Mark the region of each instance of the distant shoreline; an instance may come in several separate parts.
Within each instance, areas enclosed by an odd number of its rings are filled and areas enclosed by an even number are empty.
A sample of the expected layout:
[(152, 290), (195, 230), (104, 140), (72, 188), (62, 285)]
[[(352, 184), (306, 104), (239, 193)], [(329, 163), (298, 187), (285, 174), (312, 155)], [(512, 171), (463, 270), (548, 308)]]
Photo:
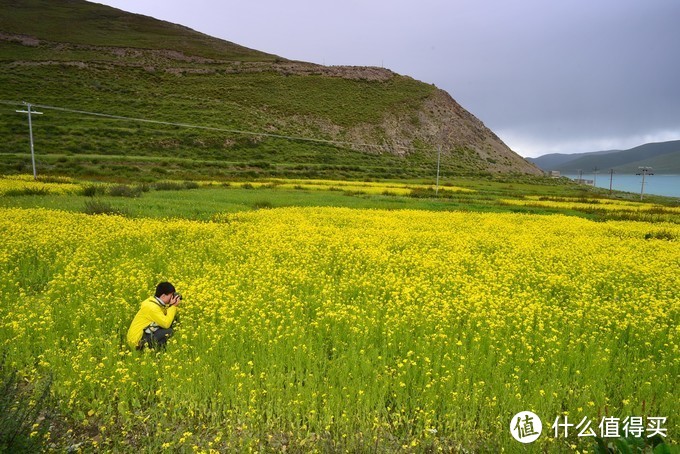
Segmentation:
[[(673, 197), (680, 197), (680, 175), (676, 174), (659, 174), (655, 173), (645, 178), (645, 186), (644, 193), (648, 194)], [(622, 191), (636, 193), (641, 193), (642, 175), (618, 173), (613, 174), (612, 189)], [(580, 177), (585, 180), (596, 180), (596, 187), (605, 189), (609, 189), (610, 181), (610, 176), (608, 172), (604, 172), (598, 173), (596, 179), (594, 174), (584, 172)], [(567, 177), (573, 180), (578, 179), (578, 174), (561, 174), (561, 176)]]

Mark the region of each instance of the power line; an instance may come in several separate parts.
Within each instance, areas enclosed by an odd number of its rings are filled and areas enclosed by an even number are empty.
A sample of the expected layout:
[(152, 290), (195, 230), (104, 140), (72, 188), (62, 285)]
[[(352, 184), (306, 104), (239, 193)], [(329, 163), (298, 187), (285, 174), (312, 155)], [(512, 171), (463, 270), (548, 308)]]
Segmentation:
[[(118, 120), (179, 127), (252, 136), (282, 139), (287, 140), (308, 142), (340, 146), (344, 146), (355, 150), (362, 147), (366, 147), (370, 150), (375, 150), (384, 151), (388, 149), (397, 149), (409, 151), (433, 151), (432, 149), (420, 148), (395, 144), (389, 145), (385, 144), (381, 145), (375, 144), (312, 138), (243, 130), (191, 124), (187, 123), (165, 121), (152, 119), (131, 117), (62, 107), (4, 100), (0, 100), (0, 104), (16, 106), (19, 105), (37, 107), (43, 109)], [(437, 151), (437, 162), (436, 191), (438, 193), (441, 152), (441, 145), (439, 145)], [(35, 164), (33, 152), (33, 139), (31, 130), (31, 148), (33, 164), (34, 178), (36, 178)], [(31, 129), (31, 113), (27, 111), (29, 118), (29, 129)]]
[[(382, 149), (389, 147), (395, 149), (412, 150), (415, 148), (394, 144), (390, 146), (374, 144), (311, 138), (307, 137), (292, 136), (280, 134), (232, 129), (184, 123), (164, 121), (144, 118), (140, 118), (116, 115), (97, 112), (93, 112), (75, 109), (31, 103), (32, 106), (44, 109), (112, 119), (145, 123), (180, 127), (220, 132), (253, 136), (319, 143), (344, 146), (352, 148), (363, 147)], [(25, 105), (28, 103), (0, 100), (0, 104), (13, 105)]]

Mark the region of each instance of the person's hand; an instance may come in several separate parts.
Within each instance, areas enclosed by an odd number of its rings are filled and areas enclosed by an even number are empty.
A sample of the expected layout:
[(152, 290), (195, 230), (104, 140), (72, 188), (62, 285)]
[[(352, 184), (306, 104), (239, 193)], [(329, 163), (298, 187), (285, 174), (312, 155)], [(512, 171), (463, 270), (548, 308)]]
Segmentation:
[(176, 294), (172, 296), (170, 300), (170, 305), (173, 306), (178, 306), (181, 300), (179, 295)]

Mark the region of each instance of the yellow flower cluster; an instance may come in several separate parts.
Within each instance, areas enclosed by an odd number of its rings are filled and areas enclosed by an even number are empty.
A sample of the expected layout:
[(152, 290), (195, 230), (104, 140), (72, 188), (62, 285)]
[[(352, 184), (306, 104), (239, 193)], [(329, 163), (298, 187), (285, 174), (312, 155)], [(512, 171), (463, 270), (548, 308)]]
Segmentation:
[[(432, 185), (409, 183), (389, 182), (367, 182), (334, 180), (294, 179), (273, 179), (264, 181), (231, 183), (232, 187), (242, 187), (246, 185), (256, 188), (269, 186), (273, 186), (283, 189), (299, 189), (325, 191), (342, 191), (371, 194), (410, 195), (414, 190), (435, 189)], [(444, 191), (474, 193), (472, 189), (447, 185), (440, 188)]]
[(643, 212), (648, 211), (660, 211), (671, 214), (680, 215), (680, 207), (665, 206), (657, 204), (621, 200), (605, 199), (589, 199), (562, 197), (553, 199), (539, 196), (527, 196), (522, 199), (501, 199), (500, 202), (509, 205), (529, 206), (555, 208), (565, 209), (588, 210), (623, 211)]
[[(0, 219), (0, 347), (10, 363), (28, 379), (53, 374), (53, 391), (62, 411), (86, 426), (99, 427), (99, 445), (113, 449), (135, 433), (149, 434), (146, 449), (221, 450), (354, 450), (377, 445), (385, 449), (497, 451), (514, 443), (507, 428), (512, 415), (527, 409), (549, 421), (566, 412), (576, 420), (603, 414), (667, 416), (669, 440), (679, 440), (677, 377), (680, 371), (680, 225), (634, 222), (593, 222), (576, 217), (489, 213), (357, 210), (338, 208), (285, 208), (218, 216), (216, 222), (128, 219), (112, 216), (92, 216), (39, 209), (2, 209)], [(142, 299), (162, 280), (171, 280), (184, 296), (176, 331), (165, 353), (129, 351), (124, 335)]]
[(7, 176), (0, 176), (0, 196), (5, 195), (12, 192), (31, 191), (49, 194), (74, 194), (80, 189), (80, 185), (70, 179), (62, 177), (51, 177), (49, 183), (43, 181), (39, 179), (35, 181), (32, 176), (26, 175), (9, 175)]

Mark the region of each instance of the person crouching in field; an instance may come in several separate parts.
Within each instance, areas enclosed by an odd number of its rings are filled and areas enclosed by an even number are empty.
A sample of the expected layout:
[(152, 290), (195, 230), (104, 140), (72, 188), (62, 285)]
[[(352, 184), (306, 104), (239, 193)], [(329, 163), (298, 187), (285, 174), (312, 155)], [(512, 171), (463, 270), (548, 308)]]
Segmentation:
[(175, 292), (174, 286), (168, 282), (163, 282), (157, 285), (155, 295), (143, 301), (139, 310), (132, 321), (127, 334), (127, 341), (131, 348), (142, 351), (145, 347), (154, 348), (164, 348), (168, 339), (173, 333), (172, 326), (177, 313), (178, 306), (182, 298), (180, 294)]

